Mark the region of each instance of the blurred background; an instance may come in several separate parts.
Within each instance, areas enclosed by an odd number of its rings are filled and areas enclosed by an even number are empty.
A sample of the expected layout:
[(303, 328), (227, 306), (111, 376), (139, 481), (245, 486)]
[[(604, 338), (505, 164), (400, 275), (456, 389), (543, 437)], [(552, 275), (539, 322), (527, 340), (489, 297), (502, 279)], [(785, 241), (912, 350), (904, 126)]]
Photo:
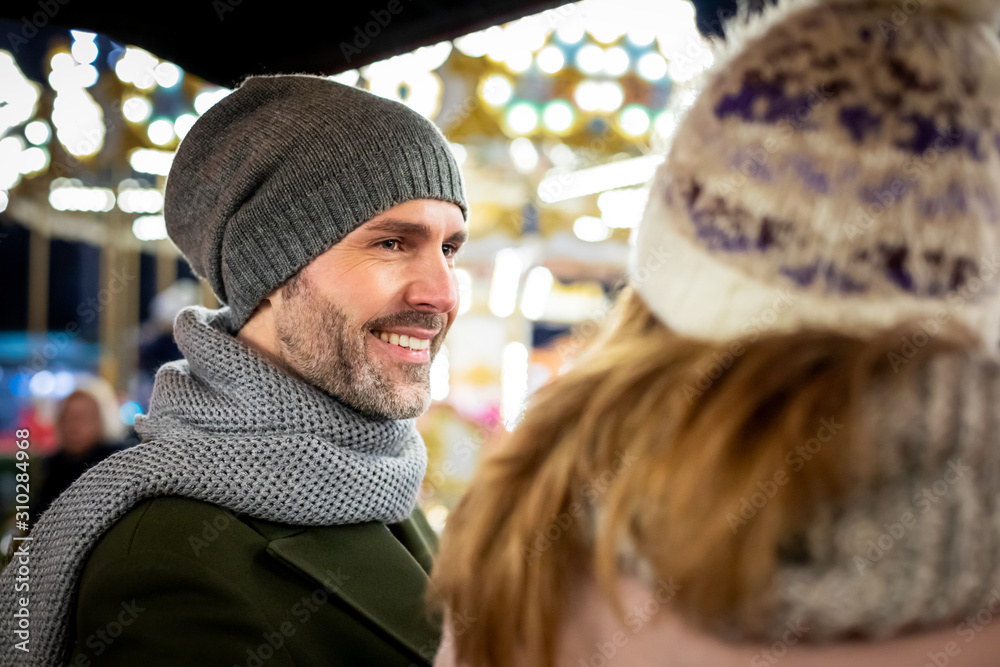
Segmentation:
[[(704, 33), (717, 32), (718, 3), (701, 3), (701, 32), (690, 0), (587, 0), (575, 3), (497, 3), (456, 22), (445, 3), (368, 3), (321, 40), (322, 21), (301, 20), (263, 38), (249, 4), (219, 0), (200, 3), (207, 15), (198, 23), (173, 6), (160, 6), (162, 24), (53, 0), (0, 10), (0, 176), (0, 514), (9, 528), (17, 494), (16, 431), (29, 429), (33, 519), (51, 496), (89, 464), (138, 441), (131, 424), (148, 406), (155, 370), (180, 355), (171, 337), (173, 316), (187, 304), (218, 305), (207, 285), (198, 283), (166, 235), (162, 215), (164, 182), (175, 150), (192, 124), (246, 73), (308, 70), (404, 103), (434, 121), (448, 137), (466, 176), (471, 207), (470, 241), (458, 257), (461, 313), (432, 369), (433, 408), (418, 421), (431, 457), (422, 503), (438, 528), (468, 482), (481, 449), (500, 430), (515, 423), (527, 396), (564, 367), (582, 347), (622, 284), (631, 234), (645, 205), (646, 186), (674, 131), (677, 115), (694, 99), (697, 75), (713, 63)], [(287, 59), (289, 43), (298, 44), (298, 60)]]

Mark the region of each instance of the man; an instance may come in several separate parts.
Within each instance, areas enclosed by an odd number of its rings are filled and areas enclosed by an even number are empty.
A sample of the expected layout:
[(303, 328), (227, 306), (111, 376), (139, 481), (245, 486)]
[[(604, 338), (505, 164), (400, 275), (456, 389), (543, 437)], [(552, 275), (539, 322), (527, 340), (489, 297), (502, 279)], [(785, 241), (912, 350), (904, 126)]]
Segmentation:
[(458, 311), (454, 256), (465, 240), (466, 201), (459, 169), (443, 136), (430, 122), (403, 105), (314, 76), (252, 77), (198, 120), (179, 148), (167, 181), (165, 214), (169, 236), (225, 306), (217, 311), (193, 306), (177, 315), (174, 334), (185, 360), (166, 364), (158, 371), (149, 410), (135, 425), (144, 442), (94, 467), (58, 500), (33, 532), (29, 634), (18, 634), (11, 567), (3, 575), (2, 664), (149, 665), (428, 665), (439, 643), (438, 629), (423, 612), (422, 600), (436, 540), (416, 502), (427, 456), (412, 419), (429, 407), (429, 367)]

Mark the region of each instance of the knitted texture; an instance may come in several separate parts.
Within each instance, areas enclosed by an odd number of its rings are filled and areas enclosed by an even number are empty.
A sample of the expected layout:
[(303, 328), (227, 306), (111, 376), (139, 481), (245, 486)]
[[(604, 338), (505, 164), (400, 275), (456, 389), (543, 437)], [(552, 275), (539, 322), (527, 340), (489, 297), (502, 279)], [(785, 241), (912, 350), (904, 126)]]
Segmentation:
[(175, 156), (166, 185), (164, 214), (168, 233), (199, 277), (206, 277), (219, 300), (231, 307), (234, 325), (241, 328), (259, 302), (301, 268), (365, 222), (396, 205), (415, 199), (435, 199), (457, 204), (467, 217), (467, 204), (460, 170), (446, 139), (431, 121), (404, 105), (321, 77), (298, 75), (252, 77), (206, 112), (186, 135)]
[(769, 616), (768, 637), (781, 638), (791, 625), (807, 630), (810, 640), (829, 640), (853, 637), (884, 638), (912, 630), (939, 628), (950, 622), (953, 627), (1000, 600), (1000, 413), (1000, 363), (979, 353), (942, 355), (931, 361), (915, 375), (915, 383), (873, 388), (865, 404), (866, 427), (873, 436), (877, 480), (869, 488), (857, 488), (835, 512), (831, 507), (813, 517), (803, 540), (803, 553), (779, 561), (772, 591), (775, 613)]
[[(726, 340), (744, 334), (748, 327), (788, 332), (811, 325), (862, 335), (913, 318), (937, 315), (954, 293), (962, 293), (964, 308), (949, 310), (992, 343), (1000, 339), (1000, 298), (994, 254), (1000, 240), (1000, 44), (985, 20), (994, 17), (998, 3), (970, 1), (893, 3), (868, 0), (799, 0), (784, 2), (747, 26), (735, 26), (728, 46), (707, 75), (702, 92), (680, 122), (666, 160), (655, 177), (645, 215), (638, 232), (633, 268), (649, 278), (636, 281), (640, 294), (658, 316), (678, 332), (701, 339)], [(783, 297), (792, 307), (773, 309), (762, 323), (758, 318)]]
[(426, 467), (426, 452), (413, 420), (377, 421), (362, 416), (323, 391), (287, 375), (235, 339), (227, 328), (225, 313), (196, 306), (181, 310), (175, 323), (175, 338), (186, 359), (165, 364), (157, 373), (149, 414), (136, 418), (136, 428), (145, 443), (119, 453), (90, 469), (51, 505), (33, 529), (30, 547), (30, 653), (14, 649), (15, 565), (0, 573), (0, 654), (0, 665), (64, 665), (73, 639), (68, 636), (77, 580), (92, 549), (105, 531), (139, 501), (152, 496), (179, 495), (212, 503), (236, 513), (292, 525), (338, 525), (370, 521), (401, 522), (413, 511)]
[[(632, 281), (658, 319), (683, 336), (719, 342), (817, 327), (863, 338), (911, 319), (955, 320), (972, 328), (992, 351), (1000, 340), (1000, 46), (995, 32), (998, 4), (995, 0), (785, 0), (731, 32), (693, 105), (680, 122), (665, 161), (657, 171), (632, 256)], [(1000, 598), (1000, 365), (991, 353), (971, 352), (938, 356), (919, 369), (912, 384), (891, 383), (869, 388), (859, 430), (876, 446), (860, 454), (873, 459), (857, 468), (876, 471), (872, 483), (851, 489), (843, 502), (821, 509), (792, 545), (782, 544), (775, 578), (768, 590), (769, 610), (756, 628), (724, 627), (733, 636), (822, 640), (886, 637), (961, 621)]]

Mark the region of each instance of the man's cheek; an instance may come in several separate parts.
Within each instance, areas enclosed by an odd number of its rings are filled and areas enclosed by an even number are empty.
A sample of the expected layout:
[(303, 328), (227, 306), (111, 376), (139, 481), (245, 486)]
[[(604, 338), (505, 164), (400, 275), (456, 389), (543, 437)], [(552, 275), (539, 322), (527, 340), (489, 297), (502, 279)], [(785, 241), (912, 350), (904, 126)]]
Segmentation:
[(457, 317), (460, 303), (452, 310), (446, 314), (446, 319), (443, 330), (441, 334), (442, 340), (450, 329)]
[(454, 321), (454, 313), (458, 311), (452, 311), (449, 316), (442, 330), (435, 338), (432, 342), (431, 351), (432, 349), (432, 358), (439, 350), (444, 343), (447, 335)]

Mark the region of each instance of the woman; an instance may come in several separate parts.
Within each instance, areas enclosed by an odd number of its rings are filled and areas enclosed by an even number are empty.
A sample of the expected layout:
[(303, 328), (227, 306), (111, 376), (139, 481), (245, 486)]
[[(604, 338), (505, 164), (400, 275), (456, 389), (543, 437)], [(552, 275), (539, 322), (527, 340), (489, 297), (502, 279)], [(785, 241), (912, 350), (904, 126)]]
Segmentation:
[(92, 389), (77, 389), (68, 395), (59, 406), (56, 427), (60, 449), (42, 462), (43, 473), (38, 497), (32, 517), (40, 517), (43, 511), (86, 470), (122, 448), (115, 441), (113, 429), (106, 422), (102, 401), (109, 400), (113, 403), (113, 397), (105, 397), (103, 386), (95, 383)]
[(911, 11), (874, 0), (810, 0), (784, 4), (755, 24), (717, 65), (679, 128), (665, 164), (659, 169), (637, 238), (631, 282), (601, 340), (576, 367), (540, 391), (502, 451), (486, 460), (448, 524), (434, 576), (450, 632), (439, 662), (486, 666), (734, 664), (874, 664), (995, 665), (1000, 633), (988, 623), (1000, 609), (1000, 368), (1000, 278), (994, 254), (1000, 245), (1000, 51), (992, 2), (923, 2)]

